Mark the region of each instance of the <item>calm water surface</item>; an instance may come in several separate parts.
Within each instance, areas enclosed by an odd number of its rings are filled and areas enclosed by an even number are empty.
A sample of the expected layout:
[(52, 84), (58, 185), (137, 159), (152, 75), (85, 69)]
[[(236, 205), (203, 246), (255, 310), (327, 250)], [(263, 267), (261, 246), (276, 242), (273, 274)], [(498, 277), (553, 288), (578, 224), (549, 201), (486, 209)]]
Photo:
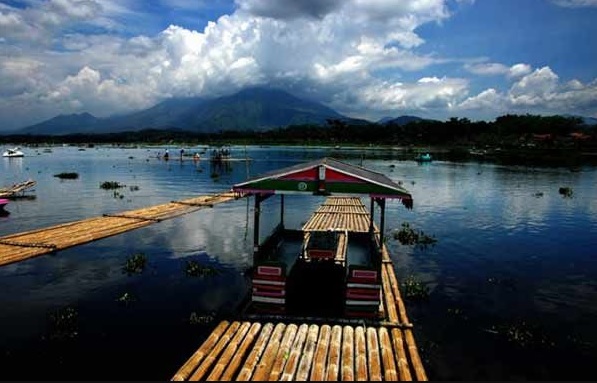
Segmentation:
[[(415, 327), (417, 341), (430, 379), (590, 379), (597, 349), (597, 187), (596, 168), (584, 168), (579, 172), (553, 168), (506, 167), (491, 164), (435, 162), (421, 165), (411, 161), (369, 160), (365, 152), (362, 164), (401, 182), (414, 196), (414, 208), (408, 211), (397, 201), (388, 202), (386, 229), (399, 280), (413, 276), (429, 289), (428, 299), (407, 301), (408, 314)], [(5, 379), (135, 379), (168, 380), (205, 338), (220, 317), (235, 311), (248, 291), (249, 281), (244, 273), (251, 265), (253, 199), (234, 201), (109, 238), (0, 268), (0, 376)], [(38, 182), (32, 194), (37, 198), (11, 201), (6, 207), (10, 214), (0, 218), (0, 236), (110, 213), (115, 213), (229, 189), (233, 184), (264, 172), (331, 154), (324, 149), (232, 147), (235, 157), (249, 156), (253, 161), (232, 163), (228, 168), (214, 168), (206, 161), (159, 161), (155, 155), (164, 148), (97, 148), (56, 147), (50, 153), (27, 147), (27, 158), (0, 160), (0, 187), (33, 178)], [(290, 196), (286, 200), (285, 225), (298, 229), (323, 200), (317, 197)], [(390, 236), (404, 222), (437, 238), (436, 245), (426, 248), (401, 245)], [(261, 232), (263, 237), (277, 224), (278, 200), (266, 200)], [(141, 274), (128, 275), (121, 270), (127, 259), (138, 252), (145, 255), (148, 263)], [(214, 268), (218, 274), (201, 277), (186, 275), (185, 266), (189, 259)], [(116, 181), (127, 186), (115, 192), (98, 188), (102, 181)], [(78, 172), (79, 180), (61, 180), (52, 175), (62, 172)], [(573, 188), (573, 196), (567, 199), (557, 192), (562, 185)], [(360, 165), (361, 159), (345, 161)]]

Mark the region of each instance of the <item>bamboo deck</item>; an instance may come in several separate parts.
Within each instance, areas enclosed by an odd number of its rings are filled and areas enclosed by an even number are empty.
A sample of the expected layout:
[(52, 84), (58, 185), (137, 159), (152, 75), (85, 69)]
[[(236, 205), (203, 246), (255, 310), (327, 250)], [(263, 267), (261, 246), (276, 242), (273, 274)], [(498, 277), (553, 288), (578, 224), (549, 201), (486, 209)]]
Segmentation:
[[(387, 380), (411, 380), (426, 381), (427, 377), (419, 355), (405, 307), (401, 297), (391, 259), (386, 247), (382, 246), (382, 285), (384, 321), (377, 324), (358, 323), (358, 320), (348, 321), (325, 319), (329, 322), (288, 318), (278, 323), (270, 321), (221, 321), (200, 347), (172, 377), (173, 381), (192, 380), (368, 380), (374, 381)], [(355, 217), (338, 217), (344, 213), (364, 218), (368, 227), (370, 217), (361, 213), (365, 208), (358, 198), (345, 198), (329, 198), (304, 227), (313, 230), (327, 229), (324, 222), (349, 231), (361, 231), (363, 222)]]
[(37, 256), (49, 253), (97, 240), (132, 230), (208, 207), (235, 199), (239, 196), (232, 192), (201, 196), (189, 199), (171, 202), (164, 204), (116, 214), (107, 214), (103, 216), (58, 225), (46, 228), (0, 237), (0, 266), (21, 261)]
[(36, 185), (36, 181), (30, 179), (23, 182), (15, 184), (9, 187), (4, 188), (0, 188), (0, 198), (14, 198), (22, 195), (26, 191)]

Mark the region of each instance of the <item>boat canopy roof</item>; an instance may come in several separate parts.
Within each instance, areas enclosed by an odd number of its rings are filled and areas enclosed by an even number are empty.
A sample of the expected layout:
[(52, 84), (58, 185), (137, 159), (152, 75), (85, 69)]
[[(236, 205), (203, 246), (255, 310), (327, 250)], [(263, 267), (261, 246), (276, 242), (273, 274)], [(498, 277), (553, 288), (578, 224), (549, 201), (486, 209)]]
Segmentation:
[(407, 208), (412, 208), (412, 196), (408, 191), (385, 175), (359, 166), (345, 163), (329, 157), (284, 168), (263, 174), (233, 186), (233, 191), (245, 194), (301, 194), (310, 193), (315, 195), (352, 194), (368, 195), (373, 198), (389, 198), (400, 199)]

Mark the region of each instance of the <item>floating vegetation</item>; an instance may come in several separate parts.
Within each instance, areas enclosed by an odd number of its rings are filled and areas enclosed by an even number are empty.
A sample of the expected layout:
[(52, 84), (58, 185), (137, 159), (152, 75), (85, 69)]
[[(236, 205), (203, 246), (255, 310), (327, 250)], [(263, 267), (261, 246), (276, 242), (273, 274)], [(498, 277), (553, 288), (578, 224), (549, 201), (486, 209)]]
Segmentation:
[(71, 339), (77, 337), (78, 333), (78, 311), (72, 307), (63, 307), (49, 314), (49, 338), (55, 340)]
[(113, 193), (113, 197), (117, 199), (123, 199), (124, 197), (125, 196), (121, 193), (117, 191), (114, 191)]
[(100, 184), (100, 188), (102, 189), (109, 190), (121, 188), (125, 187), (127, 185), (123, 185), (118, 182), (114, 181), (105, 181)]
[(422, 282), (418, 280), (412, 275), (406, 277), (402, 284), (403, 293), (405, 298), (411, 300), (419, 300), (417, 301), (426, 300), (429, 296), (429, 288)]
[(524, 320), (519, 322), (499, 325), (492, 325), (491, 328), (485, 330), (486, 332), (498, 335), (504, 338), (508, 342), (522, 348), (538, 347), (542, 348), (555, 346), (555, 342), (551, 340), (539, 329), (527, 324)]
[(212, 179), (216, 179), (219, 178), (219, 174), (215, 172), (212, 172), (210, 176)]
[(140, 189), (139, 186), (135, 185), (133, 185), (129, 187), (129, 190), (132, 191), (138, 191)]
[(542, 192), (537, 192), (533, 194), (535, 195), (534, 196), (538, 198), (541, 197), (545, 196), (544, 195), (544, 193)]
[(572, 188), (568, 187), (560, 187), (559, 190), (559, 194), (566, 198), (571, 198), (573, 194), (573, 192)]
[(193, 311), (190, 315), (189, 319), (189, 323), (192, 325), (196, 325), (207, 324), (211, 323), (215, 318), (215, 313), (213, 312), (204, 315), (200, 315)]
[(211, 276), (219, 274), (219, 270), (214, 267), (200, 264), (199, 262), (192, 260), (187, 260), (185, 263), (185, 272), (187, 275), (196, 277), (197, 276)]
[(142, 273), (146, 265), (147, 261), (146, 256), (142, 253), (137, 253), (127, 259), (125, 264), (123, 267), (123, 272), (129, 275)]
[(416, 245), (426, 249), (428, 245), (433, 245), (438, 241), (435, 237), (427, 235), (421, 230), (418, 231), (412, 228), (409, 223), (404, 222), (401, 226), (402, 226), (400, 230), (394, 232), (393, 236), (403, 245)]
[(115, 300), (118, 302), (120, 302), (125, 304), (126, 305), (127, 305), (135, 301), (135, 299), (132, 294), (126, 292)]
[(54, 178), (55, 177), (62, 179), (77, 179), (79, 176), (79, 174), (75, 172), (61, 172), (63, 173), (54, 174)]

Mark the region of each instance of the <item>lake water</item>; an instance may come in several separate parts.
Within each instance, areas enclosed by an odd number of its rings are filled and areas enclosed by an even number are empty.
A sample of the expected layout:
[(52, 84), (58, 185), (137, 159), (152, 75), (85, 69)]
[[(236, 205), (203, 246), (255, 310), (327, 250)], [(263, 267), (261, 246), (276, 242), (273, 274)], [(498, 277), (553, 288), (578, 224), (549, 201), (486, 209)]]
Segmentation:
[[(566, 168), (503, 167), (494, 164), (373, 160), (372, 151), (345, 160), (384, 173), (413, 193), (414, 209), (406, 210), (399, 201), (387, 202), (386, 232), (399, 281), (413, 276), (430, 290), (427, 299), (406, 301), (408, 314), (415, 327), (415, 336), (430, 380), (590, 379), (597, 351), (597, 170), (589, 166), (573, 173)], [(209, 334), (219, 318), (233, 312), (248, 293), (249, 280), (245, 273), (251, 265), (253, 200), (241, 199), (101, 240), (0, 268), (0, 375), (3, 379), (48, 380), (168, 380)], [(327, 148), (232, 147), (234, 157), (250, 157), (253, 161), (232, 163), (226, 168), (213, 168), (208, 161), (193, 162), (189, 157), (162, 162), (155, 155), (165, 148), (55, 147), (48, 153), (39, 148), (26, 148), (27, 157), (0, 160), (0, 187), (32, 178), (38, 182), (32, 194), (37, 198), (11, 201), (6, 207), (10, 214), (0, 218), (0, 236), (225, 190), (251, 176), (332, 154)], [(292, 195), (286, 198), (285, 224), (298, 229), (324, 199)], [(404, 222), (438, 239), (436, 245), (425, 248), (403, 245), (390, 236)], [(278, 223), (278, 202), (274, 197), (264, 203), (261, 232), (263, 237)], [(141, 252), (148, 261), (143, 273), (128, 275), (121, 270), (128, 258)], [(191, 260), (216, 269), (218, 274), (200, 277), (185, 274), (185, 264)], [(116, 193), (98, 187), (103, 181), (116, 181), (127, 186)], [(77, 180), (61, 180), (52, 175), (63, 172), (78, 172)], [(563, 185), (573, 189), (570, 199), (557, 192)], [(204, 148), (185, 148), (190, 153)]]

